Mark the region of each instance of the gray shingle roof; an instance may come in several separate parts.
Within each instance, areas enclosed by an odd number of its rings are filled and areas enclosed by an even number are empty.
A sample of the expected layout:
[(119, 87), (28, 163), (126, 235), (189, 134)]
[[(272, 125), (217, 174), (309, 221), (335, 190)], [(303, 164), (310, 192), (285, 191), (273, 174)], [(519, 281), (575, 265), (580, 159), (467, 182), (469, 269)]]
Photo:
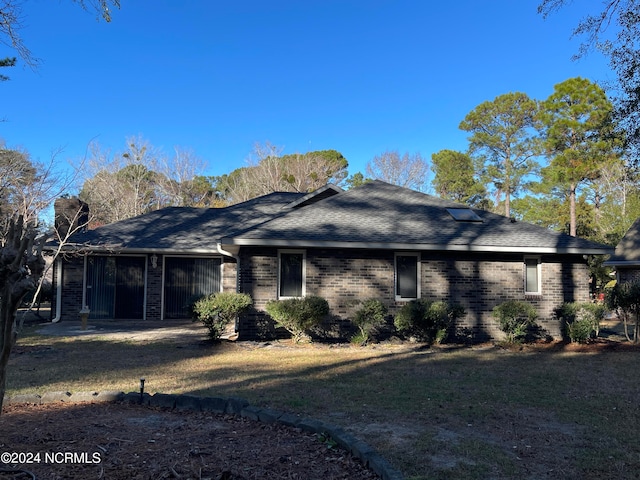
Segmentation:
[(272, 219), (283, 211), (283, 207), (300, 198), (305, 194), (282, 192), (262, 196), (243, 203), (224, 208), (203, 208), (169, 207), (100, 227), (86, 232), (73, 235), (70, 240), (79, 246), (110, 250), (164, 250), (190, 252), (216, 252), (216, 242), (221, 237)]
[(606, 265), (620, 266), (629, 265), (640, 265), (640, 218), (635, 221), (615, 248), (615, 252), (605, 264)]
[(245, 245), (333, 246), (347, 248), (410, 248), (437, 250), (506, 251), (550, 253), (612, 253), (609, 247), (522, 222), (512, 222), (509, 218), (480, 210), (473, 210), (483, 222), (457, 222), (446, 209), (465, 206), (424, 194), (378, 181), (374, 181), (301, 209), (293, 211), (260, 225), (223, 238), (222, 243)]
[(555, 232), (526, 223), (513, 222), (508, 218), (480, 210), (473, 210), (483, 222), (456, 221), (446, 208), (467, 208), (462, 205), (375, 180), (360, 187), (326, 197), (322, 193), (313, 201), (304, 200), (301, 207), (298, 203), (306, 194), (288, 193), (274, 193), (223, 209), (207, 209), (176, 207), (164, 209), (112, 224), (72, 237), (79, 246), (92, 246), (104, 249), (139, 251), (216, 252), (218, 242), (226, 249), (243, 245), (262, 245), (303, 247), (368, 248), (549, 253), (571, 253), (586, 254), (613, 253), (610, 247)]

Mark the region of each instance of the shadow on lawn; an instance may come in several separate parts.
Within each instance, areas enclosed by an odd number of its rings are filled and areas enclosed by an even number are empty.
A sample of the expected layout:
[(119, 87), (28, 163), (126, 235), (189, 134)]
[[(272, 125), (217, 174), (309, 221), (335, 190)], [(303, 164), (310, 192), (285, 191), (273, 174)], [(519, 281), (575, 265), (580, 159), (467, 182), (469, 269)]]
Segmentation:
[(288, 342), (256, 343), (249, 342), (229, 343), (111, 340), (94, 337), (29, 337), (22, 351), (19, 343), (9, 365), (9, 391), (94, 390), (98, 384), (125, 391), (137, 391), (140, 376), (147, 378), (146, 391), (224, 397), (244, 397), (253, 405), (304, 415), (340, 425), (358, 435), (411, 478), (537, 478), (545, 476), (568, 478), (632, 478), (640, 468), (640, 449), (635, 441), (640, 427), (636, 377), (637, 349), (611, 348), (606, 340), (583, 346), (554, 343), (508, 349), (487, 344), (471, 347), (448, 346), (428, 348), (418, 345), (382, 345), (364, 348), (349, 346), (293, 345)]

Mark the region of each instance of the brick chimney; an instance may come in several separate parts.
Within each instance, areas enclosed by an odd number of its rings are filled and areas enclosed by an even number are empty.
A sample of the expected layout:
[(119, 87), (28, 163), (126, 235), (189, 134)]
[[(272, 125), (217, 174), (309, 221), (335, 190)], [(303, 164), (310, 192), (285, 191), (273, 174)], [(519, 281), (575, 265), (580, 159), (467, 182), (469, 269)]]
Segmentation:
[(69, 198), (59, 198), (54, 201), (54, 223), (58, 238), (63, 241), (69, 232), (73, 234), (79, 231), (86, 231), (89, 220), (89, 205), (75, 197)]

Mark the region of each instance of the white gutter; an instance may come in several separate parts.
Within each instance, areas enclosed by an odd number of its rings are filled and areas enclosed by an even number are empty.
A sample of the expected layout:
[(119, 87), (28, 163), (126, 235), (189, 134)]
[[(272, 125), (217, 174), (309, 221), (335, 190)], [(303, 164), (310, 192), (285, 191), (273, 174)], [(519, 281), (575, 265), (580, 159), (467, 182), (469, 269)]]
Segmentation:
[(236, 260), (236, 292), (240, 291), (239, 290), (240, 270), (240, 259), (238, 255), (224, 249), (221, 243), (216, 244), (217, 251), (221, 254), (232, 258)]
[(512, 253), (537, 254), (590, 254), (597, 255), (613, 253), (613, 247), (562, 247), (562, 248), (550, 246), (545, 247), (476, 245), (462, 244), (423, 244), (417, 243), (413, 244), (397, 242), (359, 242), (337, 241), (291, 240), (271, 239), (267, 240), (244, 238), (233, 238), (228, 241), (237, 246), (268, 246), (272, 247), (313, 248), (360, 249), (393, 250), (449, 251), (454, 252)]
[(55, 281), (56, 285), (56, 316), (52, 319), (52, 323), (56, 323), (60, 321), (61, 317), (62, 290), (62, 262), (60, 258), (56, 258), (55, 263), (56, 261), (56, 277)]

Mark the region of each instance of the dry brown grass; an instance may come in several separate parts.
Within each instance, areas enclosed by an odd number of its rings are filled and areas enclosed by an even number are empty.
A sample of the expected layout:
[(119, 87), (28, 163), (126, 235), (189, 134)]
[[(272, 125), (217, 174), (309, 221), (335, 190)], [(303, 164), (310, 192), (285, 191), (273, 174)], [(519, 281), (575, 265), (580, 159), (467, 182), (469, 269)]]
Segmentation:
[(345, 427), (377, 449), (409, 479), (444, 478), (635, 478), (640, 468), (640, 391), (637, 380), (637, 349), (610, 349), (607, 343), (582, 349), (558, 344), (520, 349), (506, 349), (496, 346), (425, 348), (416, 344), (380, 345), (364, 348), (347, 345), (293, 345), (288, 342), (211, 344), (205, 341), (125, 341), (95, 336), (71, 337), (40, 336), (32, 330), (22, 336), (10, 362), (8, 394), (59, 391), (117, 390), (136, 391), (140, 377), (145, 377), (147, 391), (245, 398), (253, 404), (306, 415)]

